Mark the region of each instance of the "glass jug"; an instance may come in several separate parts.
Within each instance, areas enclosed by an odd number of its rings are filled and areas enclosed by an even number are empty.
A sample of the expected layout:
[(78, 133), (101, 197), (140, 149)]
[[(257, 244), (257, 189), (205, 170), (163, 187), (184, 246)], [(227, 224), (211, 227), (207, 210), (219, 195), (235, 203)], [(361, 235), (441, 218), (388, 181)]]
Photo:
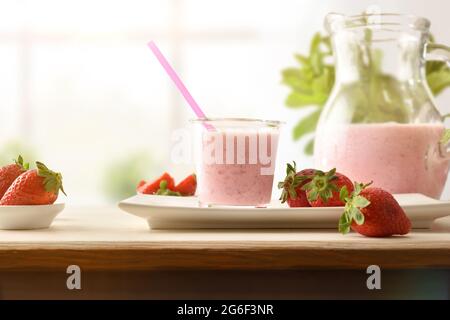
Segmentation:
[(426, 61), (433, 60), (450, 61), (450, 48), (429, 42), (429, 21), (423, 18), (393, 14), (385, 14), (350, 16), (332, 13), (326, 16), (325, 24), (332, 41), (336, 70), (335, 85), (321, 115), (316, 132), (314, 156), (316, 167), (326, 170), (336, 167), (338, 171), (348, 175), (352, 180), (366, 183), (372, 181), (374, 186), (381, 187), (392, 193), (420, 193), (436, 198), (440, 197), (447, 178), (449, 159), (447, 148), (441, 140), (445, 130), (442, 117), (436, 108), (426, 79), (425, 68)]

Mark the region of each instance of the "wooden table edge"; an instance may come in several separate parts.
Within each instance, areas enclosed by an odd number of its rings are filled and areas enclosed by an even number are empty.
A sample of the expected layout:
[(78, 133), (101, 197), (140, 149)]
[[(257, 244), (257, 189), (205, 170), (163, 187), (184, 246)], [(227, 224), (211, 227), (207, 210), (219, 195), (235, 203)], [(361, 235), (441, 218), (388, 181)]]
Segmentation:
[(450, 246), (438, 248), (426, 245), (397, 248), (375, 248), (332, 246), (324, 247), (290, 245), (279, 246), (271, 245), (238, 245), (234, 246), (226, 245), (190, 245), (171, 244), (159, 245), (137, 244), (133, 246), (121, 244), (116, 245), (96, 243), (87, 247), (80, 244), (62, 244), (44, 247), (38, 244), (30, 245), (0, 245), (0, 271), (38, 271), (63, 270), (72, 264), (80, 266), (83, 270), (100, 271), (139, 271), (162, 270), (284, 270), (307, 269), (364, 269), (373, 264), (378, 265), (382, 268), (392, 269), (444, 268), (450, 270)]

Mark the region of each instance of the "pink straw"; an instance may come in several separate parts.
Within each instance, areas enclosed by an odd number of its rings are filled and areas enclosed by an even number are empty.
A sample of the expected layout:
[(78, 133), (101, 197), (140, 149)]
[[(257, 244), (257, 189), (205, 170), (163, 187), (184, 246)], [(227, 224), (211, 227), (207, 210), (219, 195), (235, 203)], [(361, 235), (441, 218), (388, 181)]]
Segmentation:
[[(160, 63), (168, 75), (172, 80), (175, 84), (190, 106), (198, 118), (206, 118), (204, 113), (198, 104), (194, 99), (178, 75), (169, 63), (157, 46), (154, 41), (150, 41), (147, 45), (151, 49), (153, 53)], [(208, 130), (214, 128), (209, 124), (203, 123)]]

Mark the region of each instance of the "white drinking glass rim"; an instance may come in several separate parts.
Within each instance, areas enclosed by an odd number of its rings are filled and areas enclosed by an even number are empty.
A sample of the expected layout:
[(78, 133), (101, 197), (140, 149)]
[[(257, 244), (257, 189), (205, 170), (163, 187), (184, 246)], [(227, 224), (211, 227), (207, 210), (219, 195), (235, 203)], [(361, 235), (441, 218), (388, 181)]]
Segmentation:
[[(431, 24), (430, 20), (426, 18), (412, 14), (390, 13), (369, 13), (354, 15), (348, 15), (336, 12), (329, 12), (325, 18), (325, 27), (327, 31), (331, 33), (340, 29), (346, 29), (357, 28), (367, 26), (401, 26), (423, 32), (428, 32)], [(350, 22), (361, 22), (361, 19), (366, 18), (374, 18), (376, 17), (380, 17), (381, 21), (374, 23), (368, 20), (367, 22), (354, 25), (353, 26), (348, 24)]]
[(270, 120), (251, 118), (238, 118), (240, 117), (229, 118), (221, 117), (223, 118), (217, 117), (219, 118), (198, 118), (190, 119), (189, 121), (193, 123), (209, 123), (213, 125), (214, 123), (223, 122), (232, 122), (253, 123), (263, 125), (271, 126), (275, 126), (278, 127), (285, 124), (285, 122), (276, 120)]

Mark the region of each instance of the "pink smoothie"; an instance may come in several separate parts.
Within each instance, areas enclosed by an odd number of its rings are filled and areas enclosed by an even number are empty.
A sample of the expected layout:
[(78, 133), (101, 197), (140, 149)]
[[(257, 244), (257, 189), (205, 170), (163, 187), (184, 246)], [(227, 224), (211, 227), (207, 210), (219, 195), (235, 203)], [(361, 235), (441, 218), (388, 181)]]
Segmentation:
[(199, 199), (202, 204), (236, 205), (247, 206), (263, 206), (270, 203), (273, 183), (275, 160), (279, 134), (272, 131), (263, 132), (254, 130), (248, 131), (230, 130), (215, 132), (204, 131), (203, 135), (202, 148), (202, 157), (198, 171), (198, 191)]
[(360, 182), (368, 182), (373, 181), (375, 186), (383, 188), (392, 193), (421, 193), (434, 198), (439, 198), (447, 178), (448, 168), (448, 162), (439, 153), (439, 141), (444, 131), (443, 125), (433, 124), (405, 124), (388, 123), (384, 124), (356, 124), (320, 129), (316, 138), (315, 149), (315, 162), (317, 167), (326, 170), (336, 167), (339, 172), (348, 175), (350, 179)]

